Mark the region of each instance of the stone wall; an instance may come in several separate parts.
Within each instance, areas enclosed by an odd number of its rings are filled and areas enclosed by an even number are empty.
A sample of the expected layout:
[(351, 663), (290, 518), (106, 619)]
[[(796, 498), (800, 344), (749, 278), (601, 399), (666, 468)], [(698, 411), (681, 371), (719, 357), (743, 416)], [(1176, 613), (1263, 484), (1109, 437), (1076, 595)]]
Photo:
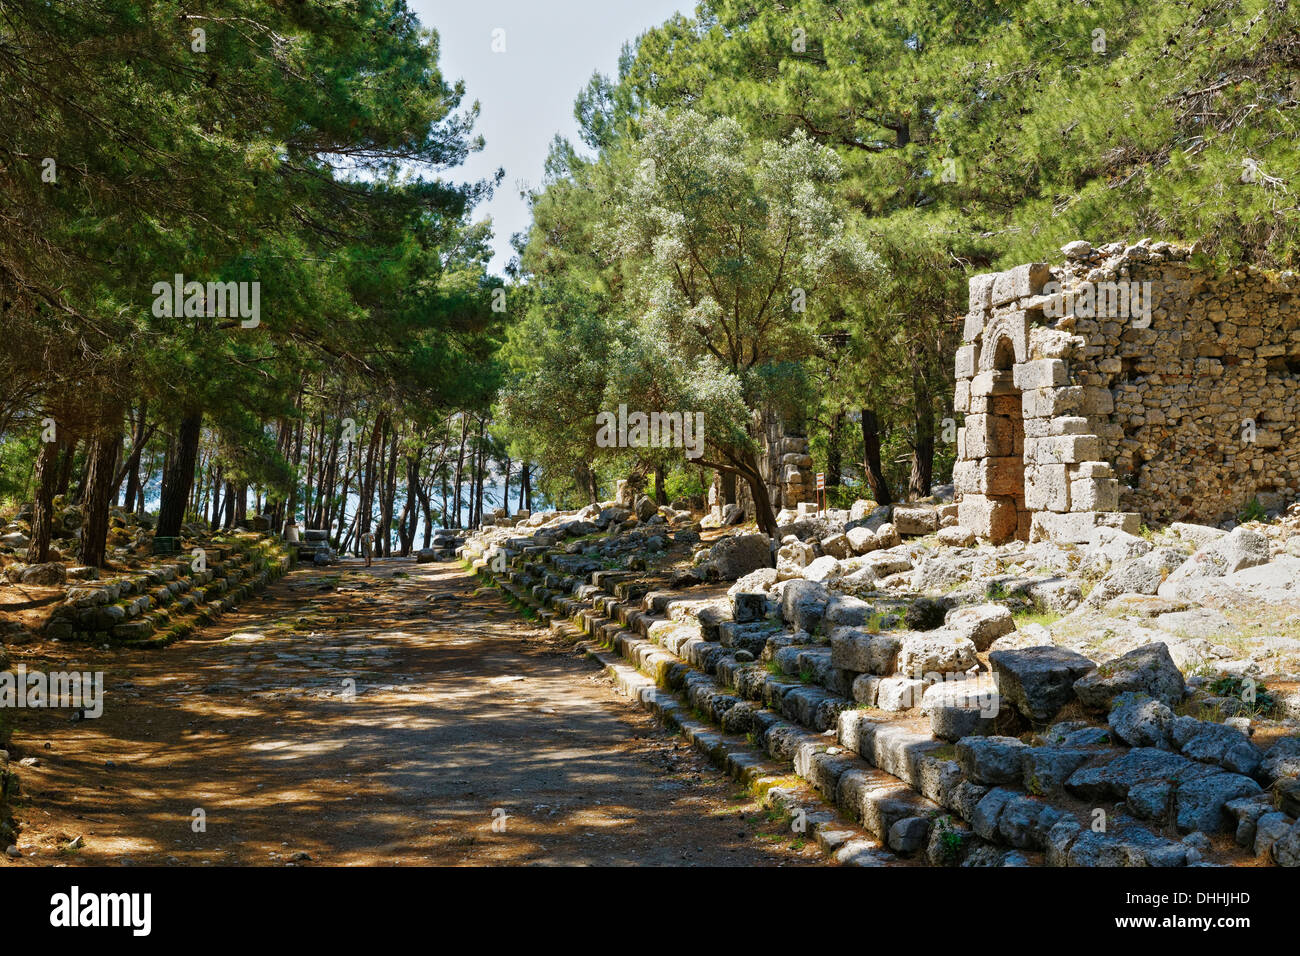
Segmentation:
[(1268, 509), (1300, 494), (1300, 281), (1292, 274), (1272, 275), (1248, 268), (1222, 273), (1193, 266), (1187, 249), (1144, 240), (1135, 245), (1070, 243), (1064, 265), (1029, 264), (1001, 273), (974, 276), (970, 282), (970, 307), (956, 359), (955, 411), (964, 415), (954, 473), (961, 524), (992, 541), (1020, 538), (1084, 541), (1099, 524), (1137, 530), (1141, 524), (1182, 520), (1217, 522), (1258, 499)]

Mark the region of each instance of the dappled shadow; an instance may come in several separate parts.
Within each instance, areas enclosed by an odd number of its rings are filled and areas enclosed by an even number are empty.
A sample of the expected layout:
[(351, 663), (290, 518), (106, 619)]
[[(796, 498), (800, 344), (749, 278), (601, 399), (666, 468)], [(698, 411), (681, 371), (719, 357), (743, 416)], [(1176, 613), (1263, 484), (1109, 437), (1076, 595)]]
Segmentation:
[[(773, 827), (731, 797), (735, 789), (633, 708), (613, 702), (597, 671), (519, 620), (498, 595), (453, 567), (394, 561), (297, 572), (202, 634), (159, 653), (38, 644), (23, 650), (28, 668), (104, 670), (107, 689), (103, 718), (69, 723), (66, 711), (25, 711), (15, 736), (16, 756), (36, 756), (41, 766), (22, 770), (27, 803), (18, 810), (30, 862), (275, 864), (303, 851), (323, 863), (566, 863), (570, 864), (789, 863), (805, 858), (791, 846), (754, 839)], [(87, 845), (74, 853), (59, 851), (60, 843), (82, 834)], [(191, 823), (193, 810), (203, 810), (207, 830), (195, 833)]]

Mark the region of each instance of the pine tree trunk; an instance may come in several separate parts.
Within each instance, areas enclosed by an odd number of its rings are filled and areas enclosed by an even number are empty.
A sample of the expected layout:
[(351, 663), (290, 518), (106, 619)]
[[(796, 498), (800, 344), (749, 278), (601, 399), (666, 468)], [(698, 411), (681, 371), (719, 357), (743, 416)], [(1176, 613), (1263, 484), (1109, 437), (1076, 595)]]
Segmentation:
[(448, 527), (461, 529), (463, 471), (465, 452), (465, 445), (467, 434), (467, 416), (462, 412), (461, 419), (461, 432), (458, 446), (457, 461), (454, 478), (453, 502), (454, 516)]
[(874, 501), (879, 505), (892, 505), (892, 496), (889, 490), (888, 483), (883, 473), (880, 452), (879, 422), (876, 413), (872, 410), (863, 409), (860, 413), (863, 442), (863, 470)]
[(837, 488), (842, 484), (842, 459), (840, 447), (840, 438), (844, 417), (843, 411), (837, 411), (832, 418), (829, 429), (827, 451), (826, 489)]
[(172, 451), (164, 474), (160, 498), (158, 524), (155, 533), (157, 537), (178, 537), (185, 518), (185, 510), (195, 473), (202, 420), (202, 412), (195, 412), (186, 415), (181, 421), (174, 439)]
[(146, 402), (140, 402), (139, 413), (133, 432), (132, 443), (132, 450), (127, 462), (126, 487), (123, 497), (123, 507), (129, 511), (133, 506), (140, 484), (139, 468), (144, 445), (147, 441), (146, 420), (148, 406)]
[(60, 441), (42, 441), (36, 463), (34, 480), (35, 495), (31, 525), (31, 534), (26, 559), (28, 564), (38, 564), (48, 561), (52, 526), (53, 511), (52, 504), (58, 480), (58, 461)]
[(233, 525), (235, 513), (235, 487), (233, 482), (226, 480), (224, 489), (225, 495), (225, 500), (224, 513), (222, 521), (222, 526), (223, 530), (229, 530)]
[(909, 482), (909, 494), (915, 498), (928, 497), (931, 489), (934, 448), (934, 415), (932, 398), (928, 384), (918, 375), (914, 380), (914, 429), (915, 433)]
[(117, 460), (123, 440), (120, 407), (115, 414), (109, 413), (93, 434), (87, 449), (88, 471), (84, 497), (85, 519), (82, 528), (80, 559), (83, 565), (101, 568), (104, 564), (111, 501)]
[(477, 493), (477, 504), (478, 519), (477, 526), (483, 526), (484, 514), (483, 510), (484, 500), (484, 492), (486, 465), (486, 450), (485, 433), (486, 419), (480, 419), (479, 432), (478, 436), (479, 440)]
[(70, 485), (78, 441), (75, 437), (71, 439), (62, 441), (60, 446), (63, 452), (63, 456), (60, 462), (58, 476), (54, 494), (58, 496), (67, 496)]

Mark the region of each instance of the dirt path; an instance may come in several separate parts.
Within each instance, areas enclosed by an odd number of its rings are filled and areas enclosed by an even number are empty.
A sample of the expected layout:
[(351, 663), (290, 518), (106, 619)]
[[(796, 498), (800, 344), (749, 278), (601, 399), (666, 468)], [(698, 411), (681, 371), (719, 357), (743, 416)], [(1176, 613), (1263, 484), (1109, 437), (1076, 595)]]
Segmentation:
[[(104, 670), (106, 707), (100, 719), (70, 722), (66, 711), (22, 711), (13, 738), (13, 758), (35, 757), (39, 764), (21, 768), (24, 796), (17, 808), (22, 856), (8, 865), (109, 864), (257, 865), (504, 864), (778, 865), (819, 862), (821, 854), (772, 821), (729, 780), (632, 704), (616, 696), (595, 666), (518, 617), (500, 596), (457, 568), (395, 561), (297, 572), (199, 636), (162, 651), (114, 651), (58, 644), (16, 648), (15, 659), (31, 668)], [(193, 832), (196, 808), (206, 816), (206, 832)], [(80, 850), (66, 847), (75, 836), (85, 839)]]

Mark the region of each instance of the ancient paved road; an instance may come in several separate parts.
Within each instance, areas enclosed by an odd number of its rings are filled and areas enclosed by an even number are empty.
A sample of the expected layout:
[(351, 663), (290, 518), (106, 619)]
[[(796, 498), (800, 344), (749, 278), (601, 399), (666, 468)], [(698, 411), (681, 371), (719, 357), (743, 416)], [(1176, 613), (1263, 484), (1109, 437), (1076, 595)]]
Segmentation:
[[(107, 697), (103, 718), (70, 723), (65, 712), (26, 711), (14, 736), (15, 758), (33, 756), (40, 764), (24, 768), (19, 865), (75, 863), (297, 865), (432, 864), (466, 865), (521, 864), (777, 865), (818, 862), (821, 855), (772, 822), (733, 784), (610, 688), (597, 667), (516, 616), (500, 596), (456, 567), (393, 561), (296, 572), (201, 635), (160, 652), (95, 650), (58, 644), (16, 649), (29, 668), (85, 666), (106, 671)], [(194, 810), (203, 810), (207, 830), (194, 832)], [(80, 835), (86, 846), (70, 851), (66, 842)]]

